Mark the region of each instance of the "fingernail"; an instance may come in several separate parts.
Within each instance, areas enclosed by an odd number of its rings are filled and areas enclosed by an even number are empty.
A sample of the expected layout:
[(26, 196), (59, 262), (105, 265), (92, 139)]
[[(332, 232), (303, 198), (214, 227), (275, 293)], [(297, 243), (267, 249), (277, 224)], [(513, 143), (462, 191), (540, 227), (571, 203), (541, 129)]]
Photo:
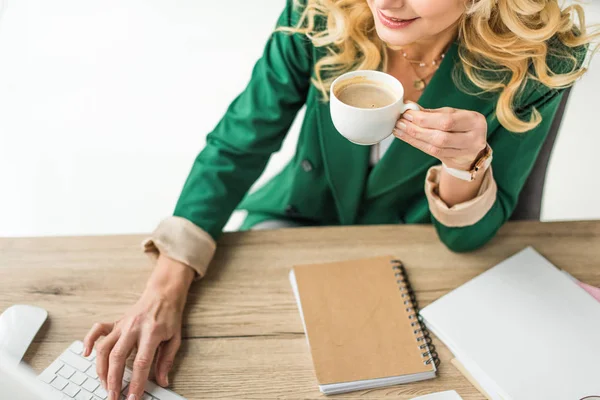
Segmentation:
[(406, 124), (402, 122), (399, 122), (397, 126), (401, 131), (405, 131), (406, 129)]
[(403, 113), (403, 118), (405, 118), (407, 120), (411, 122), (413, 121), (413, 116), (409, 113), (405, 113), (404, 115)]
[(88, 347), (84, 347), (84, 356), (88, 356), (88, 351), (89, 353)]
[(130, 394), (128, 398), (128, 400), (136, 400), (136, 398), (135, 394)]
[(165, 377), (165, 379), (167, 386), (169, 386), (169, 382), (168, 373)]
[(108, 400), (117, 400), (115, 395), (115, 391), (112, 390), (110, 391), (109, 392)]
[(104, 390), (107, 390), (107, 386), (105, 381), (103, 380), (101, 380), (101, 384)]

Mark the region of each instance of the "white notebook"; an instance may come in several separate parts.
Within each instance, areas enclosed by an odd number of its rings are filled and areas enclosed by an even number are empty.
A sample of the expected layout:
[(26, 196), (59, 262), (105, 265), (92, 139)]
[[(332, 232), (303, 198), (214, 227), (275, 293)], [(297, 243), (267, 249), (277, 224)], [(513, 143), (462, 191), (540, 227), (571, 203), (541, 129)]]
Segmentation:
[(455, 391), (451, 390), (453, 391), (449, 391), (439, 392), (413, 398), (410, 400), (463, 400), (461, 396)]
[(600, 396), (600, 304), (580, 287), (533, 249), (528, 248), (475, 278), (426, 307), (420, 312), (427, 326), (445, 344), (492, 399), (515, 400), (578, 400), (588, 396)]

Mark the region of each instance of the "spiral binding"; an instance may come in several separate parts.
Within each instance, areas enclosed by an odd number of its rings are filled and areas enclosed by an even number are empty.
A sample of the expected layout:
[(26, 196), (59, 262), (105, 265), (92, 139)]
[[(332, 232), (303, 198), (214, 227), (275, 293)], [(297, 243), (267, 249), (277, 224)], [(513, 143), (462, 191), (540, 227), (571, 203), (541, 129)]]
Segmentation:
[(436, 368), (440, 365), (440, 360), (431, 339), (430, 334), (426, 327), (419, 313), (418, 303), (414, 292), (408, 279), (407, 273), (403, 263), (399, 260), (392, 260), (392, 268), (395, 272), (396, 281), (399, 287), (403, 304), (408, 315), (409, 320), (411, 320), (411, 327), (415, 328), (413, 332), (416, 336), (417, 342), (423, 342), (419, 347), (420, 350), (426, 350), (422, 353), (422, 357), (427, 359), (423, 361), (426, 366), (434, 362)]

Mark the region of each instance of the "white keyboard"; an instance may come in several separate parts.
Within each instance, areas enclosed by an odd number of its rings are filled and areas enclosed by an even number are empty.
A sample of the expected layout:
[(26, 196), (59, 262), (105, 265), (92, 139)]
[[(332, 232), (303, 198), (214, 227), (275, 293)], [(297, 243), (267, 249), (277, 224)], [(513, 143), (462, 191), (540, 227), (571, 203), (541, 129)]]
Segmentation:
[[(41, 381), (48, 385), (49, 391), (56, 400), (104, 400), (108, 398), (108, 394), (101, 386), (97, 375), (95, 362), (96, 354), (95, 350), (87, 357), (83, 357), (83, 342), (75, 341), (38, 377)], [(184, 400), (186, 399), (147, 380), (144, 394), (140, 400)], [(132, 373), (130, 369), (126, 367), (122, 384), (122, 389), (119, 400), (126, 400), (127, 392)]]

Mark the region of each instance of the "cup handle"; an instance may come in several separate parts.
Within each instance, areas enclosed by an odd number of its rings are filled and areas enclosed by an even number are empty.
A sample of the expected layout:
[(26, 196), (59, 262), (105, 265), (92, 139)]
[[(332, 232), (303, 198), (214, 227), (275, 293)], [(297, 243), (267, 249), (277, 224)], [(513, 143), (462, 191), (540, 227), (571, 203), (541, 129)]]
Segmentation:
[(402, 104), (401, 115), (400, 113), (401, 117), (406, 111), (411, 110), (416, 111), (420, 111), (421, 109), (419, 105), (417, 103), (413, 102), (407, 102), (409, 103), (404, 103)]
[(419, 111), (421, 110), (419, 105), (418, 104), (413, 102), (408, 102), (410, 103), (405, 103), (403, 104), (403, 108), (401, 112), (401, 114), (404, 114), (407, 110)]

